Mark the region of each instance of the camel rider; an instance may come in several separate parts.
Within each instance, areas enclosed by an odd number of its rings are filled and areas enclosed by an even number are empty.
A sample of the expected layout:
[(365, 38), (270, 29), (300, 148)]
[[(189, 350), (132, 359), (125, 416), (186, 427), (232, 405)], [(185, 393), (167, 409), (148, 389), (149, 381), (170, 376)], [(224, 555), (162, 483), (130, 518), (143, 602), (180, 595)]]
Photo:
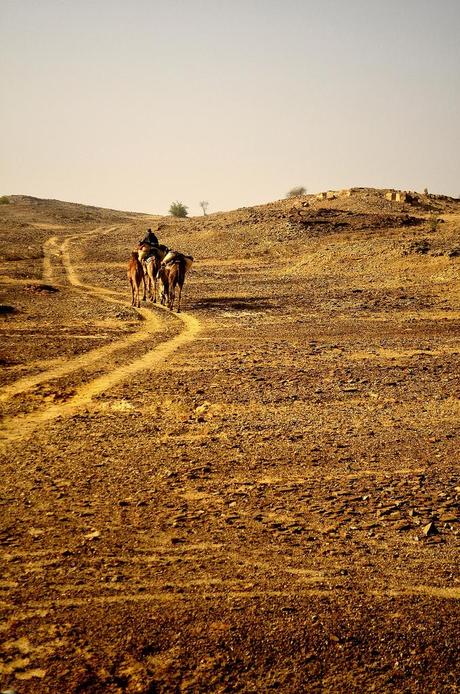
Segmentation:
[(151, 246), (159, 246), (159, 242), (157, 236), (152, 232), (151, 228), (149, 228), (144, 238), (140, 243), (141, 244), (148, 244)]

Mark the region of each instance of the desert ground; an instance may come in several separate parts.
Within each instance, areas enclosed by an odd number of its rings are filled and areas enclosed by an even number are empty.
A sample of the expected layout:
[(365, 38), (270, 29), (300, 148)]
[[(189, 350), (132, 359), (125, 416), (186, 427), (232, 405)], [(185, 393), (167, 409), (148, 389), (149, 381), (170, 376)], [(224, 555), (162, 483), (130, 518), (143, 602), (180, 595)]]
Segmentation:
[[(0, 690), (19, 694), (203, 692), (460, 692), (459, 641), (460, 449), (460, 200), (423, 194), (413, 203), (385, 200), (384, 191), (362, 188), (324, 200), (310, 196), (182, 220), (16, 196), (0, 207), (2, 409), (0, 527)], [(150, 226), (164, 244), (195, 257), (184, 287), (182, 313), (173, 312), (147, 301), (133, 309), (126, 275), (127, 259)]]

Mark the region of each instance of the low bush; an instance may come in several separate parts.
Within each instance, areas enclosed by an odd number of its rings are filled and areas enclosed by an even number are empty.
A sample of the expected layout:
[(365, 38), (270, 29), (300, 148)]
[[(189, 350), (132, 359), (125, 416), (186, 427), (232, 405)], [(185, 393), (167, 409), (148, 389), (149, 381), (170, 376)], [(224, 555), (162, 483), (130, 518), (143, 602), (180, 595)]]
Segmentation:
[(298, 186), (293, 188), (286, 194), (286, 198), (299, 197), (303, 196), (307, 194), (307, 189), (302, 186)]
[(175, 217), (183, 218), (187, 217), (188, 213), (188, 207), (182, 203), (177, 201), (172, 203), (169, 209), (169, 214)]

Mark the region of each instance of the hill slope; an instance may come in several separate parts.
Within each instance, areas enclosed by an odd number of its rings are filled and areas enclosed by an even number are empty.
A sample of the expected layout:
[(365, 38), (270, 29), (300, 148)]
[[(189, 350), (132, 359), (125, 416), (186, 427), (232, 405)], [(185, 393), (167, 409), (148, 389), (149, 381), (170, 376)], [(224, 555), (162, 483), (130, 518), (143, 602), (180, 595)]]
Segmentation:
[[(458, 571), (460, 478), (458, 468), (460, 346), (459, 203), (451, 199), (427, 198), (414, 205), (386, 201), (382, 190), (356, 189), (351, 195), (323, 201), (310, 197), (183, 220), (85, 208), (64, 203), (18, 199), (0, 208), (2, 243), (2, 455), (3, 487), (0, 553), (5, 570), (0, 584), (5, 636), (0, 646), (0, 685), (23, 692), (312, 691), (456, 691), (458, 676), (457, 630), (460, 589)], [(185, 313), (172, 314), (149, 303), (139, 310), (129, 307), (126, 260), (147, 226), (157, 229), (161, 241), (196, 257), (185, 287)]]

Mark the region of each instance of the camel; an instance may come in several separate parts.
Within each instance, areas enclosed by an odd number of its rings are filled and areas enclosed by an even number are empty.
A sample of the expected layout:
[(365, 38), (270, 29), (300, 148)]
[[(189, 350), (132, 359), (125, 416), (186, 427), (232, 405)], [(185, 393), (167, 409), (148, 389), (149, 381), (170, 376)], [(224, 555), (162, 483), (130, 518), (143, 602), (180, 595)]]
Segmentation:
[(143, 298), (142, 300), (145, 301), (146, 295), (145, 277), (142, 265), (138, 257), (138, 251), (132, 251), (130, 259), (129, 259), (127, 275), (131, 287), (132, 297), (131, 305), (140, 308), (140, 289), (142, 282), (144, 287)]
[(185, 262), (185, 266), (186, 272), (190, 270), (192, 266), (193, 262), (193, 257), (183, 254), (178, 251), (168, 249), (168, 250), (163, 259), (163, 263), (167, 264), (174, 260), (178, 258), (183, 258)]
[(152, 246), (147, 243), (140, 243), (138, 251), (138, 256), (143, 265), (145, 274), (147, 278), (149, 297), (155, 304), (157, 300), (157, 277), (161, 263), (169, 250), (166, 246), (162, 245), (156, 246)]
[(178, 287), (178, 301), (177, 312), (180, 312), (181, 298), (182, 290), (185, 279), (186, 272), (192, 268), (193, 258), (176, 251), (169, 251), (161, 264), (158, 274), (162, 288), (161, 295), (161, 303), (167, 305), (172, 312), (174, 307), (176, 292), (176, 287)]
[(164, 306), (168, 304), (169, 300), (169, 270), (164, 263), (161, 263), (157, 276), (160, 288), (160, 304)]

